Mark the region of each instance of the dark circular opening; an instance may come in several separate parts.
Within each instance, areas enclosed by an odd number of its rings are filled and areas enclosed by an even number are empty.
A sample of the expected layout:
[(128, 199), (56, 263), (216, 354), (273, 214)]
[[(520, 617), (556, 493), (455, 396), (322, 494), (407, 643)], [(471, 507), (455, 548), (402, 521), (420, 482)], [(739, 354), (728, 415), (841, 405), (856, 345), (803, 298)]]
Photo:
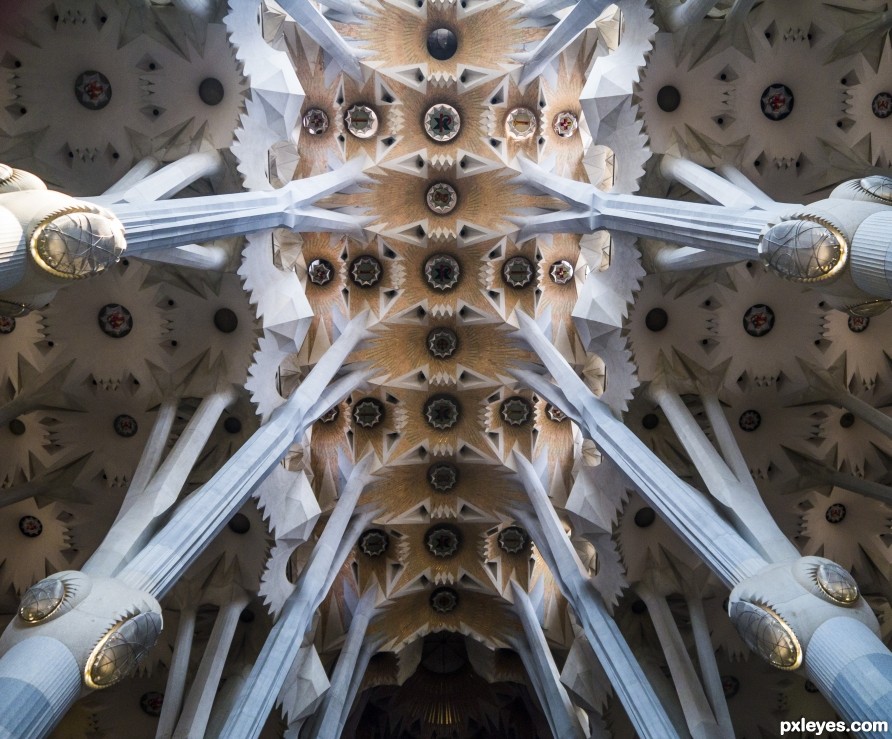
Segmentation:
[(213, 319), (214, 325), (220, 332), (227, 333), (232, 333), (238, 328), (238, 318), (233, 310), (226, 308), (221, 308), (215, 312)]
[(239, 620), (243, 623), (251, 623), (255, 620), (256, 616), (252, 610), (246, 608), (240, 613)]
[(641, 615), (647, 611), (647, 607), (643, 600), (637, 600), (631, 604), (631, 608), (632, 612), (637, 615)]
[(661, 88), (657, 94), (657, 103), (660, 109), (666, 112), (674, 112), (680, 106), (681, 100), (681, 96), (679, 91), (675, 86), (668, 85)]
[(230, 530), (237, 534), (246, 534), (250, 529), (250, 521), (244, 514), (236, 513), (228, 523)]
[(637, 526), (641, 528), (645, 528), (650, 526), (656, 521), (656, 513), (651, 507), (643, 507), (637, 511), (634, 517), (634, 521)]
[(647, 313), (645, 319), (645, 325), (650, 331), (659, 332), (665, 329), (668, 324), (668, 314), (663, 308), (654, 308)]
[(788, 117), (792, 111), (794, 106), (794, 95), (789, 87), (781, 83), (774, 83), (766, 88), (763, 92), (760, 100), (762, 111), (766, 118), (773, 121), (779, 121)]
[(235, 434), (240, 432), (242, 427), (241, 421), (235, 417), (229, 417), (225, 419), (223, 426), (224, 426), (224, 430), (231, 434)]
[(84, 107), (90, 110), (100, 110), (108, 105), (112, 97), (112, 88), (108, 79), (104, 74), (94, 70), (87, 70), (78, 75), (75, 81), (74, 90), (77, 101)]
[(218, 105), (224, 99), (224, 89), (222, 84), (217, 78), (209, 77), (202, 80), (199, 85), (198, 91), (200, 99), (206, 104), (210, 106)]
[(20, 419), (16, 418), (11, 420), (8, 425), (8, 428), (11, 433), (18, 436), (23, 435), (26, 431), (26, 426)]
[(446, 60), (451, 58), (456, 53), (458, 44), (456, 35), (451, 29), (441, 27), (430, 32), (427, 38), (427, 49), (429, 54), (434, 58), (438, 60)]
[(647, 413), (642, 419), (642, 425), (645, 429), (650, 430), (656, 428), (659, 424), (659, 419), (657, 415), (653, 413)]
[(850, 428), (855, 422), (855, 417), (852, 413), (848, 412), (842, 415), (839, 422), (841, 427), (846, 428)]

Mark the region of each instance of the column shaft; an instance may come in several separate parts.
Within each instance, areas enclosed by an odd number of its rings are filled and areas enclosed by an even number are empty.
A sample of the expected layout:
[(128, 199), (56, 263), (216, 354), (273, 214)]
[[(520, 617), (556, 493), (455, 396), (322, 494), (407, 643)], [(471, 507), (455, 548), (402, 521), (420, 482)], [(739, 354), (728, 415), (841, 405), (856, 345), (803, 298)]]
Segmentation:
[(181, 609), (177, 633), (172, 657), (168, 672), (168, 679), (165, 687), (163, 704), (155, 739), (170, 739), (178, 718), (184, 697), (185, 685), (195, 628), (196, 612), (195, 608)]

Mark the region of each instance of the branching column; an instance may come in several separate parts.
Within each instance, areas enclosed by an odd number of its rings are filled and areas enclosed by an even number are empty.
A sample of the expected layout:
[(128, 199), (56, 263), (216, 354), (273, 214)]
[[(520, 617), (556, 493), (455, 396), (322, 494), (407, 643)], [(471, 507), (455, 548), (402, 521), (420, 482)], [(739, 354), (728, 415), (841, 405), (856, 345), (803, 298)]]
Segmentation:
[(327, 587), (333, 580), (332, 573), (337, 573), (344, 560), (336, 555), (340, 551), (346, 553), (341, 546), (342, 540), (352, 544), (361, 531), (375, 515), (376, 511), (364, 511), (351, 522), (351, 518), (361, 493), (369, 478), (373, 457), (369, 454), (354, 468), (312, 553), (283, 609), (279, 619), (271, 631), (244, 687), (234, 704), (220, 739), (249, 739), (259, 736), (303, 641), (315, 612), (327, 593)]

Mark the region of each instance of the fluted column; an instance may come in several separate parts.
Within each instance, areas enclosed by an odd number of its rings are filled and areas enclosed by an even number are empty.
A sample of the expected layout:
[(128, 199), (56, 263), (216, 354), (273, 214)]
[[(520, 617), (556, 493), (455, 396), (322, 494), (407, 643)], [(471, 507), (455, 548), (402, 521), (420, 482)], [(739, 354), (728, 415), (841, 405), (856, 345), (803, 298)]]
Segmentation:
[(353, 541), (374, 515), (376, 511), (364, 511), (351, 523), (351, 518), (362, 491), (367, 483), (373, 461), (372, 455), (367, 455), (354, 468), (291, 594), (284, 605), (281, 615), (268, 636), (242, 691), (232, 708), (220, 737), (227, 739), (250, 739), (258, 736), (281, 689), (288, 672), (297, 655), (314, 613), (326, 594), (325, 585), (331, 572), (339, 571), (342, 561), (336, 556), (342, 539)]
[(379, 589), (376, 585), (369, 588), (358, 602), (331, 678), (330, 687), (309, 726), (305, 729), (304, 734), (307, 739), (324, 739), (341, 736), (355, 696), (350, 694), (351, 683), (354, 675), (364, 675), (371, 652), (366, 655), (365, 665), (361, 664), (360, 659), (367, 636), (367, 630), (376, 613), (376, 600), (379, 596)]
[(609, 614), (600, 596), (586, 575), (576, 552), (564, 531), (549, 498), (529, 460), (514, 452), (513, 457), (523, 486), (533, 507), (534, 515), (519, 509), (511, 512), (530, 532), (563, 594), (572, 606), (593, 650), (638, 734), (646, 739), (659, 737), (665, 739), (678, 736), (671, 722), (648, 682), (618, 627)]
[(521, 86), (526, 85), (541, 74), (544, 68), (580, 35), (590, 24), (598, 18), (611, 3), (611, 0), (577, 0), (573, 8), (532, 51), (525, 55), (519, 82)]
[(118, 181), (102, 193), (102, 197), (110, 197), (122, 193), (126, 191), (154, 172), (161, 166), (161, 162), (156, 158), (151, 156), (147, 156), (140, 160)]
[(81, 673), (75, 657), (63, 643), (52, 638), (38, 636), (13, 646), (0, 660), (0, 739), (39, 739), (47, 735), (61, 719), (78, 696), (82, 686)]
[[(887, 721), (887, 727), (892, 727), (892, 655), (879, 638), (867, 626), (847, 618), (842, 617), (827, 621), (814, 632), (805, 654), (805, 670), (809, 677), (824, 695), (830, 697), (833, 705), (849, 720)], [(864, 731), (859, 736), (880, 739), (889, 735), (887, 730)]]
[(363, 83), (362, 71), (357, 48), (350, 45), (322, 14), (316, 6), (309, 0), (280, 0), (280, 5), (315, 42), (338, 64), (345, 73), (359, 83)]
[(511, 586), (514, 602), (514, 609), (520, 620), (526, 637), (525, 641), (517, 640), (516, 647), (525, 665), (554, 736), (563, 739), (581, 739), (585, 736), (567, 692), (560, 680), (560, 676), (539, 621), (527, 592), (513, 580)]
[(734, 731), (715, 656), (715, 649), (712, 642), (701, 596), (689, 585), (685, 590), (685, 595), (704, 689), (719, 727), (725, 736), (734, 737)]
[(159, 597), (166, 593), (284, 456), (290, 446), (322, 414), (345, 397), (369, 377), (370, 370), (356, 370), (328, 384), (357, 344), (365, 337), (367, 315), (365, 311), (352, 320), (296, 390), (219, 470), (204, 486), (190, 495), (176, 508), (170, 520), (127, 564), (118, 575), (122, 581)]
[(196, 610), (193, 606), (181, 610), (172, 658), (168, 670), (168, 677), (164, 693), (164, 699), (156, 733), (156, 739), (169, 739), (173, 733), (183, 702), (185, 686), (194, 634), (196, 618)]
[(204, 736), (219, 683), (240, 616), (249, 601), (248, 595), (243, 593), (236, 596), (220, 608), (200, 664), (184, 704), (180, 717), (173, 735), (173, 739), (187, 739)]
[(731, 208), (750, 209), (757, 207), (757, 203), (745, 192), (718, 174), (689, 160), (668, 155), (663, 155), (660, 164), (660, 172), (665, 177), (680, 183), (710, 202)]
[(521, 173), (520, 182), (565, 201), (570, 207), (564, 210), (513, 219), (520, 227), (519, 239), (523, 240), (541, 233), (590, 233), (602, 229), (733, 255), (743, 259), (758, 258), (758, 249), (762, 232), (778, 215), (764, 211), (614, 193), (604, 193), (592, 185), (556, 175), (524, 157), (518, 157)]
[[(178, 160), (163, 166), (158, 170), (145, 175), (135, 182), (127, 183), (127, 187), (120, 187), (120, 182), (115, 186), (114, 191), (91, 200), (107, 205), (128, 202), (148, 202), (165, 199), (177, 193), (202, 177), (215, 176), (223, 172), (224, 166), (222, 157), (218, 151), (195, 152), (187, 155)], [(143, 166), (148, 167), (151, 159)]]
[(276, 190), (258, 191), (144, 203), (121, 203), (108, 206), (124, 226), (128, 252), (135, 254), (143, 250), (179, 246), (268, 229), (282, 227), (298, 231), (312, 231), (359, 232), (362, 222), (350, 215), (314, 207), (313, 203), (321, 198), (363, 181), (364, 157), (357, 157), (333, 171), (292, 182)]
[[(111, 576), (122, 566), (131, 551), (138, 550), (152, 532), (154, 523), (174, 505), (201, 452), (215, 428), (221, 414), (237, 397), (235, 388), (227, 387), (204, 398), (176, 442), (147, 485), (141, 487), (131, 484), (118, 516), (100, 546), (82, 568), (84, 572), (95, 575)], [(149, 457), (146, 464), (154, 464), (160, 447), (162, 451), (168, 434), (161, 440), (163, 428), (153, 429), (146, 451)], [(176, 408), (174, 403), (172, 414), (169, 403), (164, 409), (164, 415), (157, 421), (169, 430)], [(134, 484), (141, 476), (142, 461), (134, 477)]]
[(688, 728), (693, 739), (702, 739), (713, 738), (734, 739), (733, 733), (727, 734), (719, 728), (674, 619), (664, 597), (655, 593), (647, 584), (641, 584), (636, 590), (646, 605), (672, 676), (673, 682), (678, 693)]
[(758, 573), (766, 564), (766, 560), (743, 539), (703, 496), (680, 479), (591, 392), (547, 338), (533, 319), (518, 311), (521, 333), (549, 370), (559, 385), (553, 385), (540, 375), (520, 370), (514, 371), (514, 375), (525, 384), (568, 414), (614, 463), (624, 471), (650, 506), (657, 510), (670, 527), (694, 550), (723, 582), (730, 587)]
[(741, 535), (770, 561), (784, 561), (798, 558), (798, 551), (780, 529), (764, 504), (716, 397), (709, 394), (703, 396), (704, 405), (722, 454), (711, 443), (678, 393), (661, 384), (653, 383), (649, 391), (651, 397), (658, 403), (713, 497), (718, 501), (736, 524)]

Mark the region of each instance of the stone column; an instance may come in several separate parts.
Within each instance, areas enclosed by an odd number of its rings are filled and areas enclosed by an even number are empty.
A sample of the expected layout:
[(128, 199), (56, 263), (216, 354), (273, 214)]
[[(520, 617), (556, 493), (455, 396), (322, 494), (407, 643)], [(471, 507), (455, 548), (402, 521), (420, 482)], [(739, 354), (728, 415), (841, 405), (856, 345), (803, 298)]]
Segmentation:
[(305, 730), (307, 739), (326, 739), (330, 737), (340, 737), (355, 696), (350, 690), (354, 675), (364, 675), (371, 653), (366, 654), (365, 665), (361, 664), (360, 658), (367, 640), (367, 630), (376, 613), (376, 601), (380, 594), (379, 589), (376, 585), (367, 590), (357, 604), (343, 645), (330, 681), (330, 687), (323, 699), (322, 704)]
[(303, 641), (314, 613), (326, 594), (325, 585), (331, 572), (339, 570), (342, 563), (336, 555), (342, 540), (352, 541), (376, 513), (367, 510), (349, 525), (358, 500), (367, 482), (373, 462), (373, 455), (366, 455), (354, 468), (323, 531), (314, 547), (309, 560), (300, 575), (293, 591), (283, 607), (281, 615), (268, 636), (242, 691), (235, 702), (220, 736), (226, 739), (248, 739), (259, 736)]
[(315, 42), (336, 62), (345, 73), (359, 83), (363, 83), (362, 69), (360, 64), (358, 49), (345, 40), (310, 0), (280, 0), (280, 5)]
[(155, 739), (170, 739), (177, 722), (184, 697), (185, 685), (194, 635), (196, 616), (196, 610), (193, 606), (181, 609), (179, 622), (171, 662), (168, 669), (168, 679), (165, 687), (163, 704)]
[[(132, 551), (137, 551), (154, 530), (154, 525), (175, 503), (194, 465), (214, 430), (223, 410), (234, 402), (237, 395), (234, 388), (227, 387), (203, 399), (169, 453), (157, 469), (150, 482), (141, 489), (131, 484), (119, 514), (102, 543), (82, 568), (84, 572), (97, 575), (111, 576), (123, 565)], [(161, 428), (156, 438), (154, 427), (146, 451), (153, 462), (166, 440), (160, 441)], [(133, 482), (141, 471), (142, 461)], [(160, 420), (169, 426), (166, 417)], [(171, 414), (168, 406), (166, 416)]]
[(148, 202), (167, 199), (202, 177), (212, 177), (220, 174), (224, 169), (223, 159), (217, 150), (191, 153), (174, 162), (164, 165), (159, 170), (144, 176), (135, 182), (128, 182), (126, 187), (120, 187), (121, 182), (117, 183), (113, 192), (92, 200), (107, 205), (129, 202)]
[(243, 593), (236, 596), (220, 608), (210, 637), (197, 672), (185, 701), (180, 717), (173, 735), (173, 739), (187, 739), (204, 736), (222, 673), (236, 628), (239, 622), (239, 617), (249, 601), (248, 595)]
[(679, 182), (708, 201), (717, 204), (733, 208), (750, 209), (757, 207), (757, 203), (745, 192), (718, 174), (689, 160), (663, 154), (660, 165), (660, 173), (668, 179)]
[(646, 605), (671, 673), (674, 685), (679, 697), (687, 726), (693, 739), (709, 739), (713, 738), (734, 739), (733, 733), (728, 734), (720, 730), (675, 621), (664, 597), (657, 594), (648, 584), (640, 584), (636, 589), (639, 595)]
[(206, 484), (186, 498), (174, 511), (169, 522), (119, 572), (120, 580), (159, 596), (165, 594), (279, 462), (291, 445), (320, 416), (368, 378), (370, 370), (354, 371), (328, 384), (357, 344), (365, 337), (367, 316), (365, 312), (352, 320), (296, 390), (219, 470)]
[(712, 9), (716, 4), (718, 0), (685, 0), (679, 5), (677, 5), (668, 10), (665, 14), (667, 27), (672, 31), (677, 31), (685, 27), (702, 21), (708, 11)]
[(545, 67), (551, 62), (568, 46), (594, 21), (598, 18), (611, 3), (610, 0), (577, 0), (573, 8), (531, 52), (523, 55), (524, 63), (520, 76), (519, 85), (524, 86), (540, 75)]
[(525, 641), (518, 639), (516, 646), (527, 670), (554, 736), (564, 739), (584, 739), (584, 733), (566, 690), (560, 680), (560, 676), (533, 605), (526, 591), (512, 580), (511, 585), (514, 602), (514, 609), (520, 620), (526, 637)]
[(534, 515), (522, 510), (511, 511), (515, 518), (519, 519), (531, 534), (563, 594), (573, 608), (594, 652), (638, 734), (646, 739), (659, 737), (663, 739), (679, 736), (648, 682), (618, 627), (609, 614), (600, 596), (588, 578), (531, 463), (524, 457), (514, 452), (513, 458), (523, 486), (533, 507)]
[(359, 233), (361, 222), (354, 217), (335, 211), (312, 207), (315, 201), (363, 180), (364, 157), (357, 157), (335, 170), (316, 176), (294, 181), (276, 190), (246, 192), (145, 203), (120, 203), (109, 206), (124, 226), (129, 253), (135, 254), (143, 250), (180, 246), (268, 229), (282, 227), (298, 231), (330, 231)]
[(65, 644), (53, 638), (38, 636), (17, 644), (0, 658), (0, 739), (40, 739), (51, 732), (80, 694), (82, 683), (79, 665)]

